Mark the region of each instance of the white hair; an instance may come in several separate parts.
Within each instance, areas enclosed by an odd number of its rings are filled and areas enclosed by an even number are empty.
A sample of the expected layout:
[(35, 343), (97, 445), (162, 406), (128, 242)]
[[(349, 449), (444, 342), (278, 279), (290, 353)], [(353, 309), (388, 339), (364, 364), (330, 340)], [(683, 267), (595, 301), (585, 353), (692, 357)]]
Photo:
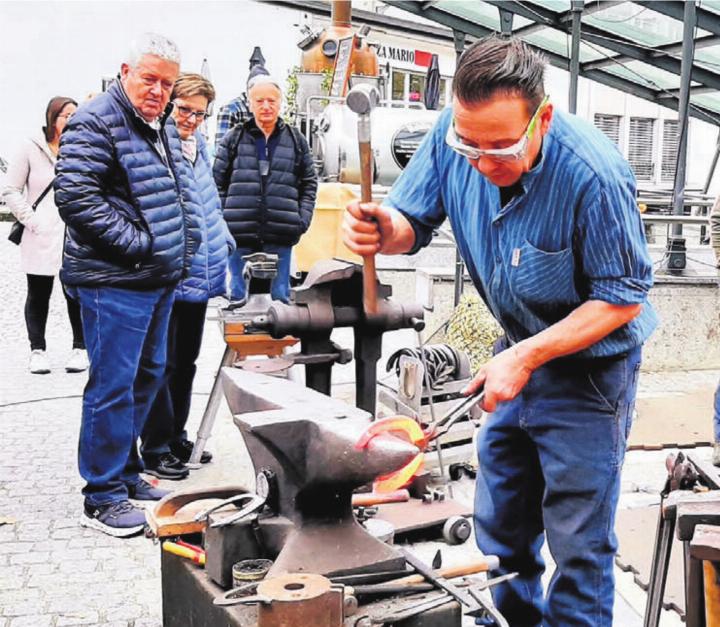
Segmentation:
[(145, 55), (152, 55), (179, 65), (181, 60), (179, 49), (175, 42), (164, 36), (156, 33), (143, 33), (136, 39), (131, 42), (127, 60), (127, 64), (131, 67), (136, 67), (140, 60)]
[(279, 83), (276, 79), (271, 76), (267, 75), (258, 75), (249, 80), (247, 87), (247, 91), (248, 95), (254, 86), (261, 85), (269, 84), (275, 86), (279, 90), (282, 96), (282, 89)]

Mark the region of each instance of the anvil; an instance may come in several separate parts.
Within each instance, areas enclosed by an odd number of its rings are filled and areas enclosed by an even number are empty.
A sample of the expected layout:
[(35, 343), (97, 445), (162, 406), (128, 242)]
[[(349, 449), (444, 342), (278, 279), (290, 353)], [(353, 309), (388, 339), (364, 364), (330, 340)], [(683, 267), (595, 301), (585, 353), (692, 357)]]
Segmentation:
[(288, 380), (226, 367), (222, 373), (224, 391), (236, 425), (241, 431), (258, 477), (257, 490), (265, 499), (272, 516), (260, 516), (260, 528), (282, 519), (290, 521), (291, 529), (280, 546), (269, 546), (267, 550), (278, 553), (270, 575), (292, 572), (308, 572), (325, 575), (337, 575), (405, 568), (405, 560), (399, 552), (371, 536), (354, 518), (351, 500), (354, 489), (402, 467), (420, 452), (413, 444), (391, 435), (374, 438), (366, 449), (355, 446), (372, 421), (371, 414)]

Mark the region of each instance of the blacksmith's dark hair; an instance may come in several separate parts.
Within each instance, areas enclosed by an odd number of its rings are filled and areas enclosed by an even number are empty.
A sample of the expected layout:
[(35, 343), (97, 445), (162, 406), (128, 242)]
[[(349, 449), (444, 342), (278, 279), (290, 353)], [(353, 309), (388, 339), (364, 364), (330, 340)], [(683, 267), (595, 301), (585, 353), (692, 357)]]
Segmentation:
[(537, 108), (544, 97), (544, 74), (546, 59), (539, 53), (534, 51), (519, 38), (504, 38), (494, 35), (479, 40), (467, 49), (460, 58), (453, 80), (453, 94), (465, 104), (474, 104), (487, 100), (496, 94), (513, 95), (520, 95), (528, 101), (531, 109)]

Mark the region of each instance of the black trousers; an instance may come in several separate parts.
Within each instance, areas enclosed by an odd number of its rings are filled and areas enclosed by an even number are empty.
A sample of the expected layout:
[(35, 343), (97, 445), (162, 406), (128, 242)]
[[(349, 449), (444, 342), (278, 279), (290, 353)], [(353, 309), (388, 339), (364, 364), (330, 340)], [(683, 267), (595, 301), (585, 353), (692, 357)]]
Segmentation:
[(171, 312), (168, 334), (167, 359), (164, 381), (153, 404), (143, 430), (141, 451), (144, 456), (157, 456), (170, 451), (170, 445), (187, 437), (185, 427), (190, 410), (193, 383), (197, 368), (195, 363), (200, 353), (207, 306), (207, 302), (199, 303), (176, 301)]
[[(49, 304), (54, 282), (53, 276), (27, 274), (27, 295), (24, 312), (29, 341), (32, 350), (46, 350), (46, 343), (45, 334), (48, 316)], [(63, 291), (66, 301), (68, 314), (73, 334), (73, 348), (85, 349), (84, 340), (79, 303), (70, 297), (63, 286)]]

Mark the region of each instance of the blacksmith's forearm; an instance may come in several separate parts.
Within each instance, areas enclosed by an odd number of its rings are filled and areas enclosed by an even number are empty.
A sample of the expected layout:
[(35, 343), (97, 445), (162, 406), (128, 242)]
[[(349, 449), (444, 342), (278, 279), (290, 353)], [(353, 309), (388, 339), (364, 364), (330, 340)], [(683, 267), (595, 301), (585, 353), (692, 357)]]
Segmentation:
[(635, 318), (642, 310), (642, 304), (628, 305), (616, 305), (597, 300), (592, 300), (584, 303), (566, 317), (535, 336), (520, 342), (513, 347), (528, 369), (534, 370), (553, 359), (578, 352), (599, 341), (612, 332)]

